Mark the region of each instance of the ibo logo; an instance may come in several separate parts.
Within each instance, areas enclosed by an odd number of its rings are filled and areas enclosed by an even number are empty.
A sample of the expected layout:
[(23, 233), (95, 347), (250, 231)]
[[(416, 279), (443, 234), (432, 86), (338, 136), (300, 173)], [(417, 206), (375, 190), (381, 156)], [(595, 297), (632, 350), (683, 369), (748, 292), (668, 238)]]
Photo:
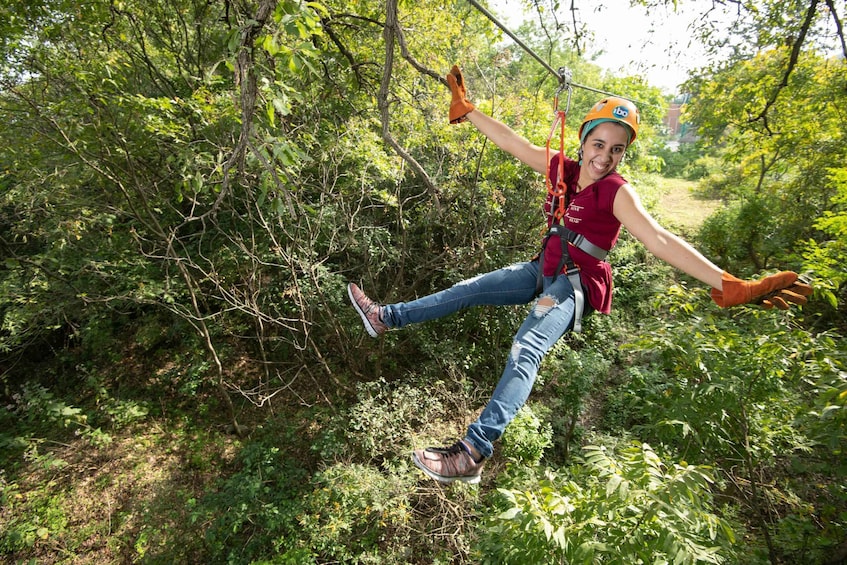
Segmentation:
[(612, 114), (616, 117), (622, 119), (626, 119), (629, 114), (629, 109), (622, 105), (614, 108)]

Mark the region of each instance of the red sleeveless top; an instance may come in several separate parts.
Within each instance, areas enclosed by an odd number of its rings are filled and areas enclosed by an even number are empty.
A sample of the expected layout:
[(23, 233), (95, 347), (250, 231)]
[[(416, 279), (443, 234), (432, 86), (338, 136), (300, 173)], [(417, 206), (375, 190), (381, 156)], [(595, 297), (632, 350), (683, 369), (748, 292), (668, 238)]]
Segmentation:
[[(577, 193), (577, 183), (579, 175), (579, 164), (558, 152), (550, 161), (548, 173), (551, 182), (556, 186), (560, 159), (564, 159), (564, 181), (567, 187), (568, 205), (563, 219), (565, 227), (585, 237), (592, 243), (609, 251), (616, 243), (620, 232), (621, 224), (613, 214), (613, 205), (618, 189), (628, 182), (615, 171)], [(597, 312), (608, 314), (611, 310), (613, 282), (610, 263), (601, 261), (569, 244), (569, 254), (580, 271), (580, 277), (587, 300)], [(560, 236), (552, 235), (545, 249), (543, 271), (544, 276), (553, 276), (562, 256)], [(557, 204), (549, 191), (544, 206), (549, 228), (553, 222), (552, 211)]]

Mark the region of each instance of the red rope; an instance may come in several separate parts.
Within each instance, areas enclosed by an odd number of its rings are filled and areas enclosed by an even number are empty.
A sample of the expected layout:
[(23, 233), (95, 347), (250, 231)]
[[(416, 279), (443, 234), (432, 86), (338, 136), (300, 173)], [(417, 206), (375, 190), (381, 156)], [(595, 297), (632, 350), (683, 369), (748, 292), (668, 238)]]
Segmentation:
[(554, 187), (549, 174), (545, 175), (546, 184), (548, 192), (552, 197), (556, 205), (555, 209), (550, 209), (555, 223), (562, 219), (565, 214), (567, 205), (566, 200), (567, 187), (564, 181), (564, 138), (565, 132), (566, 112), (558, 109), (558, 98), (556, 104), (556, 116), (547, 139), (546, 146), (546, 155), (548, 165), (551, 159), (550, 152), (551, 141), (558, 125), (559, 127), (559, 146), (560, 156), (558, 167), (557, 181)]

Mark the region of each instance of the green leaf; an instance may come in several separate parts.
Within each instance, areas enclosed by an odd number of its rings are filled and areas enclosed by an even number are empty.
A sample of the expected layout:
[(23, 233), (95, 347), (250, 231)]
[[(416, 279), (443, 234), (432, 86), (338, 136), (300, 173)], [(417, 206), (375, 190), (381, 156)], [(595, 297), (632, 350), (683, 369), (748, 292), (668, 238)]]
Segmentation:
[(498, 515), (498, 518), (502, 520), (512, 520), (521, 513), (521, 508), (514, 507)]

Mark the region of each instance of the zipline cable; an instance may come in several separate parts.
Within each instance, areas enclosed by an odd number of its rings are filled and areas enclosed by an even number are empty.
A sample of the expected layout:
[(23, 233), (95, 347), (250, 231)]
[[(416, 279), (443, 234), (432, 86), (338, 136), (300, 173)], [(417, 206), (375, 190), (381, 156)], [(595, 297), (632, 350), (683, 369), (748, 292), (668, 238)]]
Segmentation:
[(560, 84), (566, 87), (575, 87), (601, 94), (623, 98), (631, 100), (629, 97), (623, 96), (609, 92), (579, 84), (570, 81), (570, 75), (563, 67), (556, 71), (538, 55), (524, 43), (493, 15), (475, 0), (468, 0), (468, 2), (483, 14), (512, 39), (525, 51), (537, 61), (549, 72), (556, 77)]

